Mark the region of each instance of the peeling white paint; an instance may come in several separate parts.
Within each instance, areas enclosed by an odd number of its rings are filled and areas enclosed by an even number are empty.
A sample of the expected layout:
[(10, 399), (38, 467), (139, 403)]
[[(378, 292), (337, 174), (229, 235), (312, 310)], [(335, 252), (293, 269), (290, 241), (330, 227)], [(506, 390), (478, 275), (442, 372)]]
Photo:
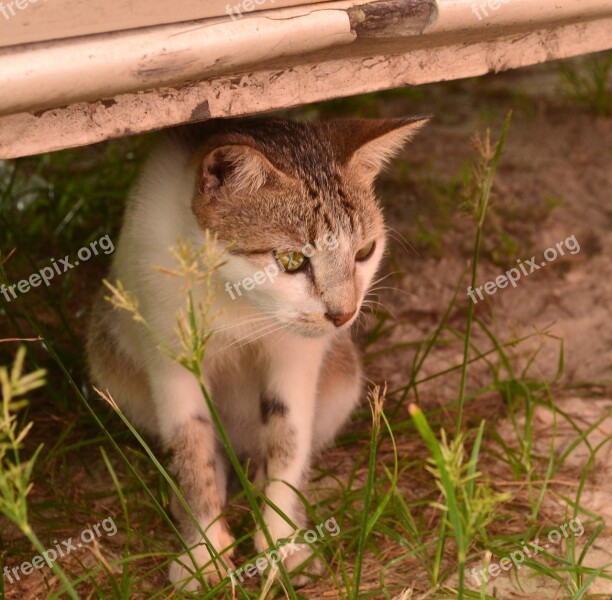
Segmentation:
[[(366, 0), (343, 0), (312, 5), (259, 12), (237, 20), (214, 19), (0, 49), (0, 140), (0, 157), (11, 157), (85, 144), (213, 117), (246, 115), (336, 97), (402, 86), (474, 76), (556, 59), (609, 49), (612, 45), (612, 3), (606, 0), (444, 0), (386, 0), (382, 4)], [(473, 4), (489, 6), (486, 18), (477, 18)], [(388, 14), (379, 7), (390, 7)]]
[[(444, 44), (439, 36), (419, 36), (425, 47), (387, 56), (337, 58), (274, 69), (264, 68), (239, 76), (221, 76), (177, 89), (165, 88), (149, 92), (117, 96), (110, 102), (82, 103), (47, 111), (40, 115), (23, 113), (0, 118), (0, 157), (9, 158), (98, 142), (106, 139), (150, 131), (208, 117), (240, 116), (342, 96), (371, 92), (377, 90), (473, 76), (596, 51), (607, 46), (612, 23), (610, 19), (600, 20), (497, 37), (490, 41), (467, 44), (462, 41)], [(436, 47), (436, 37), (442, 44)]]

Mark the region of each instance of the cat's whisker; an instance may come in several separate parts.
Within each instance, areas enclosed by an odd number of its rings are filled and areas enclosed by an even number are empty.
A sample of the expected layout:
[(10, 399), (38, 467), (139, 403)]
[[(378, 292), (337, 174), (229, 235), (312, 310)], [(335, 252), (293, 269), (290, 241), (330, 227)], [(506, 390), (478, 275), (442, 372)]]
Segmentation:
[(362, 327), (365, 334), (367, 335), (368, 333), (368, 322), (367, 315), (366, 315), (362, 313), (362, 317), (360, 321), (361, 327)]
[(396, 287), (382, 286), (380, 286), (370, 291), (374, 291), (389, 290), (403, 294), (411, 298), (414, 298), (414, 295), (410, 292), (401, 289)]
[(364, 300), (369, 300), (373, 298), (378, 300), (380, 299), (380, 295), (378, 294), (376, 290), (368, 290), (364, 296)]
[(383, 304), (379, 302), (372, 301), (368, 301), (363, 303), (373, 310), (373, 316), (378, 318), (378, 313), (379, 309), (386, 311), (390, 315), (393, 320), (398, 321), (393, 311)]
[(369, 315), (364, 312), (365, 311), (360, 311), (357, 322), (363, 329), (365, 335), (369, 334), (368, 333), (368, 317), (373, 315)]
[(356, 323), (358, 332), (359, 332), (359, 328), (362, 328), (365, 334), (367, 335), (367, 331), (364, 319), (361, 318), (365, 316), (364, 314), (360, 312), (356, 320)]
[(407, 291), (395, 286), (378, 286), (376, 287), (371, 289), (370, 292), (379, 292), (383, 290), (389, 290), (394, 292), (405, 293), (403, 294), (407, 294), (411, 293)]
[(282, 329), (283, 325), (273, 322), (264, 325), (257, 331), (232, 342), (219, 350), (218, 352), (225, 352), (231, 349), (240, 349), (247, 344), (251, 344), (265, 336), (275, 331)]
[(408, 248), (418, 257), (421, 258), (418, 252), (406, 238), (399, 231), (392, 227), (386, 224), (386, 229), (390, 237), (400, 244), (401, 247), (410, 255)]
[(379, 312), (381, 309), (386, 312), (385, 308), (378, 305), (370, 304), (368, 304), (363, 307), (367, 310), (362, 311), (364, 312), (362, 313), (371, 316), (375, 318), (378, 318)]
[(211, 333), (221, 333), (237, 327), (246, 327), (264, 321), (270, 320), (271, 317), (268, 315), (261, 315), (261, 316), (243, 320), (238, 320), (230, 324), (224, 325), (223, 327), (213, 328), (211, 329)]
[(373, 306), (378, 306), (388, 311), (388, 307), (384, 304), (383, 303), (376, 300), (364, 300), (363, 305), (368, 307)]
[(381, 301), (381, 297), (379, 293), (377, 291), (370, 297), (373, 299), (378, 300), (376, 301)]
[(264, 337), (275, 333), (281, 330), (286, 326), (280, 324), (275, 328), (273, 327), (269, 330), (262, 333), (253, 339), (248, 339), (237, 348), (240, 349), (247, 345), (252, 344)]
[(372, 282), (371, 282), (370, 286), (374, 286), (379, 283), (383, 281), (389, 277), (396, 274), (395, 272), (391, 272), (384, 276)]
[(253, 331), (239, 338), (232, 339), (224, 346), (220, 348), (217, 352), (222, 353), (237, 347), (238, 349), (251, 341), (262, 332), (272, 328), (272, 323), (266, 323), (260, 327), (257, 331)]
[(364, 302), (372, 303), (373, 302), (382, 306), (391, 313), (391, 309), (385, 303), (381, 301), (380, 294), (378, 294), (377, 289), (369, 290), (366, 294), (364, 298)]

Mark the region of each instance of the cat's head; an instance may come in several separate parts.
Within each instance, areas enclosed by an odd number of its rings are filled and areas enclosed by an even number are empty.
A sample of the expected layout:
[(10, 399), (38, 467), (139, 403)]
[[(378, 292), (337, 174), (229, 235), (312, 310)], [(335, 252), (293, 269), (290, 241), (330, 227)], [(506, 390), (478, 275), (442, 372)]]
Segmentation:
[(374, 192), (374, 181), (379, 172), (425, 122), (425, 118), (379, 120), (345, 120), (316, 123), (305, 123), (276, 120), (226, 121), (216, 127), (195, 153), (198, 166), (197, 188), (192, 207), (200, 228), (215, 231), (223, 244), (231, 245), (224, 265), (219, 273), (228, 302), (248, 302), (270, 315), (279, 323), (307, 337), (321, 336), (349, 325), (355, 320), (385, 250), (385, 227), (382, 213)]

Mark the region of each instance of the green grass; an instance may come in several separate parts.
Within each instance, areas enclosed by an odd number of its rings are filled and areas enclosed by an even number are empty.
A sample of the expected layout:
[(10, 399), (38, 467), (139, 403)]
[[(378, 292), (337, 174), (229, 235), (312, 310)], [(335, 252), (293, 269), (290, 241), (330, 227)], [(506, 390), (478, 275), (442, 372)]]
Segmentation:
[[(314, 469), (309, 497), (303, 499), (311, 523), (319, 523), (335, 515), (341, 532), (319, 541), (314, 548), (328, 568), (323, 583), (295, 591), (286, 573), (268, 589), (265, 577), (255, 578), (236, 591), (236, 598), (261, 597), (316, 598), (322, 590), (347, 599), (429, 597), (433, 598), (493, 598), (493, 587), (478, 589), (467, 574), (520, 548), (521, 542), (541, 537), (573, 517), (581, 517), (586, 535), (524, 563), (520, 573), (522, 583), (527, 573), (543, 576), (547, 586), (558, 585), (560, 598), (572, 599), (599, 597), (589, 591), (595, 580), (612, 580), (609, 565), (598, 570), (585, 566), (605, 527), (601, 518), (583, 505), (582, 497), (597, 460), (611, 439), (605, 438), (597, 447), (589, 441), (597, 423), (586, 426), (561, 409), (560, 401), (570, 391), (564, 387), (565, 344), (547, 330), (500, 338), (493, 315), (466, 302), (463, 290), (470, 281), (473, 287), (482, 255), (496, 261), (486, 243), (488, 209), (507, 134), (511, 139), (512, 129), (497, 122), (494, 141), (486, 134), (458, 177), (448, 185), (430, 179), (423, 184), (438, 194), (436, 203), (443, 233), (466, 197), (473, 219), (471, 262), (466, 273), (457, 273), (456, 293), (423, 339), (397, 339), (398, 327), (390, 311), (377, 311), (363, 338), (367, 365), (400, 352), (410, 352), (413, 360), (403, 365), (402, 384), (388, 391), (381, 385), (370, 388), (369, 405), (357, 411), (352, 426)], [(165, 458), (154, 442), (144, 439), (111, 404), (91, 391), (82, 357), (85, 308), (108, 266), (105, 256), (9, 304), (2, 298), (3, 337), (41, 338), (28, 345), (27, 371), (47, 373), (44, 388), (25, 387), (30, 402), (6, 405), (4, 430), (16, 439), (6, 449), (0, 485), (4, 519), (0, 528), (0, 567), (21, 563), (46, 548), (54, 541), (78, 535), (79, 531), (112, 514), (120, 532), (114, 538), (101, 539), (100, 552), (72, 555), (71, 560), (57, 562), (55, 579), (38, 583), (39, 596), (99, 599), (233, 597), (227, 580), (199, 595), (175, 592), (165, 579), (169, 563), (188, 548), (168, 515), (171, 491), (180, 492), (164, 467)], [(0, 218), (3, 234), (0, 279), (13, 282), (41, 267), (52, 257), (61, 257), (108, 232), (116, 240), (126, 187), (132, 182), (151, 141), (149, 137), (0, 164)], [(240, 488), (229, 501), (228, 518), (235, 536), (240, 566), (257, 558), (252, 539), (255, 526), (262, 526), (261, 506), (266, 501), (221, 434), (240, 481)], [(175, 358), (202, 380), (199, 368), (206, 341), (206, 316), (189, 305), (184, 354)], [(317, 113), (379, 114), (378, 96), (333, 103), (314, 108)], [(555, 340), (558, 346), (557, 374), (547, 379), (535, 367), (534, 342)], [(543, 453), (531, 425), (536, 410), (552, 416), (551, 447)], [(556, 481), (564, 477), (569, 456), (577, 449), (586, 451), (586, 463), (571, 488)], [(442, 235), (421, 223), (421, 250), (434, 257), (445, 254)], [(461, 360), (433, 372), (428, 368), (439, 349), (455, 348)], [(22, 365), (17, 342), (0, 342), (0, 365)], [(430, 386), (451, 381), (452, 391), (442, 404), (430, 402)], [(571, 426), (574, 436), (555, 451), (555, 436), (563, 424)], [(11, 470), (6, 465), (19, 466), (13, 487), (1, 487)], [(486, 372), (486, 382), (474, 383), (469, 374), (477, 367)], [(517, 254), (511, 238), (497, 259)], [(417, 100), (419, 95), (392, 94), (384, 100)], [(12, 587), (0, 583), (0, 597), (16, 597)], [(222, 431), (211, 400), (202, 386), (218, 427)], [(405, 185), (415, 177), (399, 170)], [(401, 271), (396, 244), (394, 270)], [(503, 420), (509, 425), (502, 435), (498, 427)], [(188, 249), (178, 252), (188, 262)]]
[(577, 59), (573, 61), (563, 61), (559, 67), (562, 78), (561, 88), (564, 93), (578, 104), (600, 116), (612, 116), (612, 56), (608, 52), (585, 59)]

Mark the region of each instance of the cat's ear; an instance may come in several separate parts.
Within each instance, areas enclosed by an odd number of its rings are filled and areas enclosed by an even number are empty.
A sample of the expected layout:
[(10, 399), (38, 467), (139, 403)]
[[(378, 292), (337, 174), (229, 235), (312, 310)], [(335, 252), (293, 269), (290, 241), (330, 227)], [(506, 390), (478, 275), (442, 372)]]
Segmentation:
[(278, 172), (263, 154), (248, 145), (231, 144), (217, 147), (208, 152), (202, 159), (198, 176), (198, 187), (201, 192), (208, 195), (218, 193), (224, 190), (238, 195), (255, 193), (267, 183), (271, 177), (278, 176)]
[(345, 166), (366, 183), (372, 183), (388, 162), (398, 154), (406, 143), (410, 140), (429, 119), (429, 117), (417, 117), (404, 119), (383, 119), (347, 121), (343, 126), (342, 158)]

